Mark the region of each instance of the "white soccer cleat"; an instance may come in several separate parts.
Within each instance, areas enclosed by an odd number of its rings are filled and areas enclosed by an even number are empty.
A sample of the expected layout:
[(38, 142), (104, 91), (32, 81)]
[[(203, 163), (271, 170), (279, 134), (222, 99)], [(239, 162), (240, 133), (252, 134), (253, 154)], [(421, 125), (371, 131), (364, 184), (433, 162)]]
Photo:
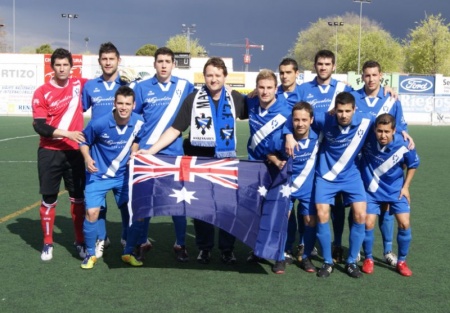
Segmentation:
[(41, 260), (44, 261), (48, 261), (52, 259), (53, 255), (53, 245), (51, 244), (44, 244), (44, 246), (41, 255)]
[(397, 267), (397, 261), (398, 259), (396, 254), (395, 254), (391, 251), (390, 251), (384, 255), (384, 261), (388, 264), (395, 267), (396, 265)]

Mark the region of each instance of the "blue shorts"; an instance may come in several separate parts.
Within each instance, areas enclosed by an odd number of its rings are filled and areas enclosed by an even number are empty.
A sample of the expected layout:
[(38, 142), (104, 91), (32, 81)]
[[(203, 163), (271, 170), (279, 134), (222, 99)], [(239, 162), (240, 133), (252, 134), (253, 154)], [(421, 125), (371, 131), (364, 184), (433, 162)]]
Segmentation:
[(112, 190), (117, 204), (119, 208), (122, 206), (127, 205), (129, 199), (128, 194), (129, 187), (128, 186), (128, 175), (125, 176), (103, 179), (88, 173), (87, 172), (85, 193), (86, 209), (98, 208), (99, 207), (104, 206), (107, 193)]
[(406, 198), (402, 196), (402, 199), (395, 201), (378, 201), (372, 198), (368, 197), (367, 208), (367, 214), (374, 214), (379, 215), (380, 213), (380, 208), (382, 204), (387, 203), (390, 205), (389, 209), (389, 213), (390, 215), (403, 213), (410, 213), (410, 207), (408, 202)]
[(307, 198), (301, 199), (295, 197), (291, 197), (290, 206), (290, 210), (292, 210), (295, 201), (298, 200), (297, 210), (297, 214), (299, 214), (303, 216), (316, 215), (317, 215), (317, 212), (316, 207), (314, 201), (311, 200), (311, 198)]
[(335, 205), (335, 196), (341, 192), (343, 196), (343, 200), (344, 204), (348, 205), (355, 202), (367, 202), (366, 193), (362, 180), (359, 176), (355, 176), (350, 180), (342, 182), (331, 182), (324, 179), (320, 177), (316, 176), (315, 191), (315, 203)]

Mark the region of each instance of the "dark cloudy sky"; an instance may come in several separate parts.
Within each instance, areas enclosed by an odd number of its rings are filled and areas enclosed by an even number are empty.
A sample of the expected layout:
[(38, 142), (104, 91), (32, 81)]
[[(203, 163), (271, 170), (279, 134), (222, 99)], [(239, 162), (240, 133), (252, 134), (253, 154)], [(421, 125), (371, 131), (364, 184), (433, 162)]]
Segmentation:
[[(280, 59), (285, 56), (296, 40), (298, 32), (305, 29), (319, 18), (333, 17), (351, 11), (359, 16), (360, 4), (350, 0), (279, 0), (275, 1), (255, 0), (92, 0), (0, 0), (0, 18), (8, 35), (9, 45), (13, 47), (13, 2), (15, 1), (15, 24), (16, 52), (27, 46), (36, 47), (44, 43), (49, 43), (54, 47), (67, 47), (68, 31), (68, 19), (61, 18), (61, 13), (76, 13), (80, 18), (71, 20), (71, 50), (75, 53), (85, 52), (85, 38), (89, 36), (88, 49), (92, 52), (97, 53), (100, 43), (107, 41), (114, 42), (123, 55), (134, 54), (137, 49), (148, 42), (162, 47), (168, 38), (181, 33), (182, 24), (196, 24), (196, 31), (191, 38), (198, 38), (201, 45), (205, 47), (210, 55), (214, 55), (234, 58), (234, 71), (243, 70), (243, 60), (244, 48), (219, 47), (209, 45), (214, 42), (244, 44), (247, 37), (254, 44), (264, 44), (264, 51), (251, 48), (252, 60), (250, 70), (256, 71), (261, 68), (269, 68), (276, 69)], [(379, 23), (396, 38), (405, 38), (409, 30), (415, 27), (414, 21), (424, 20), (426, 14), (441, 14), (450, 24), (450, 0), (372, 0), (371, 4), (363, 4), (363, 15)]]

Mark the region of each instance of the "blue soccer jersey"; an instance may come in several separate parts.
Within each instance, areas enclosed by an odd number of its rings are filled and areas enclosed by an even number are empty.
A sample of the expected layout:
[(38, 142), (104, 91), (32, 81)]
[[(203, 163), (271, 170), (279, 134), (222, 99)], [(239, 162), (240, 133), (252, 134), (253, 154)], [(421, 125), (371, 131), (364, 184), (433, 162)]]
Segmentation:
[(337, 94), (344, 91), (351, 92), (353, 89), (349, 86), (345, 84), (334, 79), (331, 79), (329, 85), (319, 85), (316, 78), (309, 82), (305, 82), (301, 84), (296, 92), (298, 95), (298, 101), (305, 101), (311, 104), (314, 110), (314, 114), (322, 112), (326, 112), (334, 108), (334, 100)]
[(118, 177), (124, 175), (126, 171), (132, 144), (139, 141), (141, 137), (141, 130), (144, 123), (141, 116), (133, 112), (127, 125), (117, 125), (112, 112), (107, 115), (90, 121), (84, 130), (85, 142), (80, 145), (88, 145), (90, 149), (91, 158), (95, 161), (95, 165), (98, 169), (98, 172), (90, 174), (100, 178)]
[(272, 104), (267, 110), (262, 108), (257, 97), (252, 98), (246, 98), (248, 108), (249, 120), (250, 136), (247, 147), (249, 160), (267, 160), (267, 154), (272, 152), (271, 143), (272, 138), (276, 130), (281, 130), (284, 124), (291, 112), (291, 108), (287, 102), (283, 97), (278, 97), (275, 103)]
[(352, 94), (355, 98), (356, 104), (356, 110), (361, 112), (368, 113), (375, 117), (384, 113), (388, 113), (395, 117), (396, 121), (396, 126), (397, 132), (407, 131), (407, 124), (404, 118), (402, 107), (400, 101), (396, 100), (388, 95), (384, 96), (384, 89), (385, 88), (381, 87), (376, 97), (371, 97), (367, 96), (364, 87), (356, 91), (353, 91)]
[(82, 96), (83, 110), (86, 111), (90, 108), (92, 108), (91, 119), (96, 119), (103, 116), (110, 114), (113, 109), (114, 103), (114, 99), (115, 93), (119, 87), (127, 84), (121, 81), (119, 75), (114, 81), (110, 82), (105, 81), (102, 76), (87, 81), (84, 87), (82, 92)]
[(362, 156), (360, 164), (361, 174), (367, 193), (368, 198), (377, 201), (382, 201), (386, 202), (393, 201), (398, 201), (399, 195), (404, 183), (404, 172), (403, 165), (409, 169), (418, 168), (420, 161), (415, 149), (411, 150), (408, 149), (408, 142), (405, 142), (400, 134), (394, 134), (394, 138), (392, 142), (385, 146), (380, 146), (373, 131), (369, 136), (367, 141), (362, 151)]
[[(172, 76), (169, 82), (164, 84), (159, 82), (155, 74), (154, 77), (138, 82), (134, 88), (136, 95), (136, 105), (135, 112), (142, 115), (145, 121), (143, 137), (141, 141), (140, 147), (144, 149), (149, 149), (159, 138), (165, 130), (171, 126), (184, 100), (194, 89), (193, 84), (184, 79)], [(171, 144), (158, 153), (169, 155), (184, 155), (182, 146), (183, 138), (180, 136)]]
[(334, 182), (344, 182), (352, 180), (360, 175), (356, 162), (356, 158), (362, 147), (369, 132), (373, 131), (372, 127), (374, 120), (370, 115), (359, 112), (355, 112), (350, 125), (344, 127), (338, 124), (336, 116), (325, 113), (315, 115), (314, 121), (312, 127), (323, 133), (323, 138), (319, 152), (319, 159), (316, 172), (318, 176), (327, 181)]
[(301, 101), (300, 94), (300, 85), (296, 84), (295, 87), (295, 89), (291, 92), (285, 92), (280, 84), (277, 89), (277, 98), (284, 97), (290, 106), (290, 110), (297, 102)]

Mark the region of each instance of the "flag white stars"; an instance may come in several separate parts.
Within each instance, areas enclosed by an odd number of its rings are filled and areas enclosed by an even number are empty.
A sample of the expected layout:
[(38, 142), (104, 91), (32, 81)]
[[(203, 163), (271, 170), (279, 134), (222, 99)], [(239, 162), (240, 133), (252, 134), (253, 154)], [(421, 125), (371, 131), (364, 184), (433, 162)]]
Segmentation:
[(183, 201), (185, 201), (190, 204), (191, 204), (191, 200), (195, 199), (198, 200), (198, 198), (194, 197), (195, 191), (193, 192), (188, 191), (184, 186), (181, 190), (178, 190), (172, 189), (174, 193), (175, 194), (168, 195), (171, 197), (177, 198), (177, 203), (179, 203)]

